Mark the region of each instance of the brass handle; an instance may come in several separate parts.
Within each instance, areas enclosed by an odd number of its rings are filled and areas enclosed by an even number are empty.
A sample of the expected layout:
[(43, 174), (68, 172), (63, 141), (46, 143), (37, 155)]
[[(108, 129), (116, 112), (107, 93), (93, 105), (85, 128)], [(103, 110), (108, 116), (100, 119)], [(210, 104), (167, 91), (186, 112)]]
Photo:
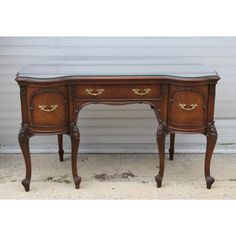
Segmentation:
[(49, 105), (51, 106), (43, 105), (39, 105), (38, 108), (42, 111), (47, 112), (51, 112), (55, 111), (58, 107), (58, 105), (56, 104), (54, 105)]
[(178, 106), (182, 109), (186, 111), (190, 111), (196, 109), (198, 106), (198, 104), (188, 104), (190, 105), (184, 104), (179, 104)]
[(86, 89), (84, 90), (88, 93), (87, 94), (94, 96), (97, 96), (103, 93), (104, 91), (104, 89), (103, 88), (99, 88), (95, 90), (97, 91), (95, 92), (92, 91), (95, 89)]
[(137, 95), (143, 96), (149, 93), (151, 90), (150, 88), (145, 88), (144, 87), (143, 92), (140, 92), (141, 89), (132, 89), (133, 92)]

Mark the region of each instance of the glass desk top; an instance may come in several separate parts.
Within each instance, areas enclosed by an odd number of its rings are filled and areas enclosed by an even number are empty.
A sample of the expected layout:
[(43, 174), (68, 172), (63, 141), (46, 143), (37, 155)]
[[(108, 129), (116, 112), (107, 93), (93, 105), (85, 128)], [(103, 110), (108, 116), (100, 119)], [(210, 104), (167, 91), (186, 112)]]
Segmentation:
[(201, 64), (181, 63), (177, 61), (173, 61), (165, 60), (167, 61), (155, 60), (60, 60), (56, 61), (52, 61), (44, 62), (36, 64), (32, 64), (24, 67), (20, 70), (17, 76), (20, 77), (27, 77), (41, 79), (64, 77), (81, 76), (164, 76), (187, 77), (192, 78), (210, 76), (218, 76), (217, 72), (212, 68), (208, 66)]

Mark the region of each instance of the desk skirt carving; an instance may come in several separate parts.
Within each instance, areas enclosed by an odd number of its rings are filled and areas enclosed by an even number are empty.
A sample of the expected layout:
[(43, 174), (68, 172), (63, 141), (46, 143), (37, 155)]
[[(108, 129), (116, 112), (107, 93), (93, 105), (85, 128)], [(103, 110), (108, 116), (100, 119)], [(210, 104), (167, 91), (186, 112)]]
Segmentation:
[(63, 161), (63, 155), (62, 134), (69, 135), (71, 139), (72, 159), (72, 173), (76, 188), (80, 187), (81, 178), (77, 174), (77, 156), (80, 139), (79, 130), (77, 126), (77, 118), (81, 109), (88, 104), (97, 103), (117, 105), (121, 105), (137, 103), (144, 103), (149, 104), (154, 111), (158, 122), (156, 138), (159, 152), (159, 160), (160, 164), (159, 172), (155, 178), (158, 187), (161, 187), (164, 172), (165, 158), (165, 138), (170, 133), (170, 145), (169, 154), (170, 160), (173, 160), (174, 150), (175, 133), (199, 133), (205, 135), (207, 141), (205, 159), (205, 177), (207, 189), (210, 189), (214, 181), (210, 174), (210, 166), (212, 154), (217, 140), (217, 132), (214, 123), (214, 110), (215, 86), (219, 77), (215, 76), (198, 77), (189, 79), (184, 77), (161, 76), (77, 76), (54, 78), (43, 80), (26, 77), (18, 76), (16, 79), (20, 87), (22, 118), (22, 124), (19, 135), (19, 142), (23, 155), (26, 167), (26, 176), (22, 183), (26, 191), (30, 190), (31, 170), (31, 163), (29, 145), (29, 140), (32, 135), (49, 135), (53, 134), (58, 135), (59, 153), (60, 161)]

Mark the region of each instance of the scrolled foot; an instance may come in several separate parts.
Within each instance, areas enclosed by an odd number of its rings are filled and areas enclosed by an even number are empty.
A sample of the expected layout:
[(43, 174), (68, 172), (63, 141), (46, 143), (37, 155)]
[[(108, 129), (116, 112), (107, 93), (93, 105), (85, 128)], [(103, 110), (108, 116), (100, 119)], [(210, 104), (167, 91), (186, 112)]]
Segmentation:
[(215, 180), (213, 177), (209, 176), (207, 176), (206, 179), (206, 183), (207, 189), (211, 189), (211, 187)]
[(162, 184), (162, 180), (163, 176), (162, 176), (158, 174), (158, 175), (155, 176), (156, 184), (157, 182), (157, 187), (160, 188)]
[(29, 192), (30, 188), (30, 180), (26, 178), (21, 181), (23, 182), (21, 182), (24, 187), (26, 192)]
[(80, 176), (74, 176), (73, 178), (74, 180), (76, 190), (77, 189), (81, 188), (80, 187), (81, 180), (82, 180)]

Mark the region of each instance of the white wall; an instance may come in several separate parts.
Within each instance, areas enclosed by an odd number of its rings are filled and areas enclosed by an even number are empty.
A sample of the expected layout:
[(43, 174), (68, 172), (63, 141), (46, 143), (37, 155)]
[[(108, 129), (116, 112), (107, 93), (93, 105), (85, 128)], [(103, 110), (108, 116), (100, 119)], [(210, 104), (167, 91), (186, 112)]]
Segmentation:
[[(219, 135), (216, 152), (235, 152), (236, 146), (236, 37), (156, 37), (103, 38), (94, 37), (90, 38), (84, 37), (40, 37), (15, 37), (11, 38), (1, 37), (0, 42), (0, 152), (19, 152), (17, 137), (20, 126), (20, 108), (19, 89), (17, 84), (14, 80), (17, 72), (21, 66), (28, 64), (47, 60), (65, 58), (75, 58), (83, 60), (110, 60), (119, 59), (121, 64), (123, 60), (130, 61), (137, 60), (141, 62), (154, 62), (158, 59), (175, 59), (188, 62), (204, 63), (213, 67), (217, 70), (222, 79), (218, 83), (217, 89), (215, 119)], [(81, 136), (81, 152), (156, 152), (155, 134), (157, 125), (153, 111), (146, 105), (136, 105), (122, 106), (91, 105), (84, 108), (80, 115), (79, 125)], [(176, 139), (176, 149), (180, 152), (203, 152), (205, 147), (205, 137), (198, 135), (178, 135)], [(56, 150), (56, 137), (34, 137), (31, 141), (31, 152), (52, 152)], [(67, 151), (69, 148), (69, 137), (65, 141)]]

